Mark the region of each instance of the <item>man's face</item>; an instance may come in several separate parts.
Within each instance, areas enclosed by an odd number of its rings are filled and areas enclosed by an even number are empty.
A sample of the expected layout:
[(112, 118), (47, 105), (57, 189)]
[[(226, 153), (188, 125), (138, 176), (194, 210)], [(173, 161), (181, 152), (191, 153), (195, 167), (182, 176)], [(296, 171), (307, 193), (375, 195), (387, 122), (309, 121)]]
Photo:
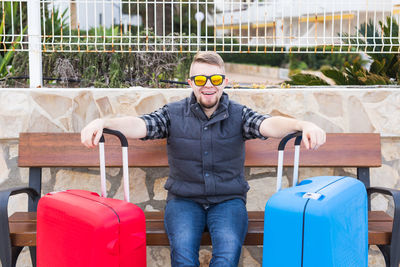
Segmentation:
[[(221, 85), (215, 86), (211, 82), (208, 78), (206, 84), (202, 86), (198, 86), (190, 79), (187, 80), (192, 89), (197, 100), (203, 108), (208, 109), (216, 109), (223, 92), (223, 90), (227, 83), (227, 79), (225, 78)], [(196, 62), (192, 66), (191, 70), (190, 77), (194, 76), (199, 75), (211, 76), (215, 74), (221, 74), (225, 75), (225, 74), (222, 68), (218, 66), (205, 63)]]

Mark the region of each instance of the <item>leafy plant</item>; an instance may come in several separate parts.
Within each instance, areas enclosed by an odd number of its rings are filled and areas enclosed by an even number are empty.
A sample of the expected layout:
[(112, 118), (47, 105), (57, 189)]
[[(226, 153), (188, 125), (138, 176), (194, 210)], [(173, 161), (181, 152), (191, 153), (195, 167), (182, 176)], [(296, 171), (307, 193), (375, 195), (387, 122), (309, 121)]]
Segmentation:
[[(291, 53), (289, 56), (289, 68), (291, 71), (308, 69), (317, 70), (321, 69), (324, 66), (328, 66), (335, 67), (339, 69), (343, 69), (343, 65), (345, 61), (350, 61), (359, 55), (354, 54), (332, 53), (327, 54), (323, 53)], [(332, 49), (337, 51), (339, 48), (326, 47), (327, 48), (324, 49), (328, 51)]]
[[(22, 37), (25, 33), (27, 29), (26, 25), (22, 30), (22, 25), (26, 24), (27, 19), (26, 14), (27, 7), (26, 3), (10, 2), (4, 2), (0, 14), (0, 18), (2, 18), (0, 26), (0, 35), (3, 35), (2, 40), (2, 48), (6, 48), (0, 52), (0, 78), (7, 76), (12, 69), (8, 70), (7, 67), (11, 62), (16, 49), (21, 45)], [(26, 12), (20, 13), (21, 10)], [(6, 43), (10, 43), (7, 47)], [(15, 34), (17, 37), (14, 39)]]
[(314, 75), (310, 74), (303, 74), (299, 73), (292, 76), (291, 77), (292, 80), (289, 82), (288, 83), (292, 85), (306, 85), (310, 86), (321, 85), (329, 85), (327, 82), (320, 78)]
[(345, 62), (344, 66), (345, 70), (342, 72), (335, 68), (331, 68), (323, 69), (322, 72), (324, 75), (334, 80), (337, 85), (385, 85), (390, 83), (390, 81), (387, 77), (378, 75), (363, 68), (360, 62), (359, 57), (350, 64), (349, 62)]
[[(3, 57), (0, 54), (0, 61), (1, 59), (0, 68), (0, 77), (4, 77), (8, 74), (8, 70), (6, 69), (8, 65), (11, 61), (13, 57), (15, 52), (14, 50), (18, 45), (21, 40), (21, 36), (18, 36), (14, 44), (12, 44), (12, 45)], [(23, 34), (27, 31), (27, 26), (24, 27), (22, 35)], [(9, 70), (12, 71), (12, 70), (13, 69)]]
[(46, 40), (48, 40), (54, 38), (54, 36), (58, 35), (58, 36), (69, 31), (68, 22), (67, 24), (68, 18), (68, 9), (66, 8), (62, 13), (56, 8), (55, 8), (53, 4), (50, 9), (48, 3), (42, 3), (46, 6), (41, 10), (44, 10), (44, 19), (45, 17), (44, 27), (42, 25), (42, 32), (44, 28), (44, 31), (42, 34), (47, 36)]
[[(390, 79), (384, 76), (376, 74), (366, 70), (360, 63), (360, 58), (358, 57), (350, 64), (349, 62), (345, 62), (343, 71), (336, 68), (325, 67), (321, 69), (321, 72), (327, 77), (333, 80), (336, 85), (386, 85), (391, 84)], [(328, 82), (314, 75), (300, 73), (290, 77), (292, 81), (287, 82), (294, 85), (328, 85)]]
[[(18, 65), (8, 65), (13, 62), (13, 59), (15, 54), (15, 50), (20, 46), (24, 35), (27, 31), (28, 26), (27, 23), (27, 4), (22, 2), (14, 2), (7, 1), (3, 2), (4, 8), (1, 9), (0, 16), (2, 19), (0, 26), (0, 34), (4, 36), (2, 41), (4, 48), (6, 43), (11, 43), (4, 51), (0, 52), (0, 78), (6, 77), (10, 75), (10, 73), (14, 73), (14, 69), (22, 66)], [(68, 32), (67, 21), (67, 8), (61, 15), (58, 9), (52, 8), (51, 10), (47, 9), (49, 4), (45, 3), (44, 12), (44, 16), (45, 20), (44, 27), (46, 31), (47, 39), (53, 38), (52, 36), (61, 34), (63, 30)], [(13, 39), (12, 34), (17, 37)]]
[[(336, 67), (325, 67), (320, 70), (326, 77), (330, 78), (338, 85), (381, 85), (400, 84), (400, 57), (398, 53), (383, 53), (391, 51), (399, 51), (400, 48), (398, 39), (399, 29), (397, 22), (390, 17), (386, 17), (386, 23), (379, 21), (381, 32), (376, 31), (372, 21), (360, 26), (359, 33), (365, 39), (358, 39), (359, 46), (366, 46), (367, 54), (373, 61), (369, 70), (362, 66), (362, 62), (359, 56), (343, 63), (343, 70)], [(301, 74), (297, 74), (290, 77), (293, 80), (288, 82), (294, 84), (315, 85), (316, 77), (312, 75)], [(348, 44), (352, 44), (356, 45), (357, 41), (354, 36), (350, 36), (345, 32), (343, 41)]]

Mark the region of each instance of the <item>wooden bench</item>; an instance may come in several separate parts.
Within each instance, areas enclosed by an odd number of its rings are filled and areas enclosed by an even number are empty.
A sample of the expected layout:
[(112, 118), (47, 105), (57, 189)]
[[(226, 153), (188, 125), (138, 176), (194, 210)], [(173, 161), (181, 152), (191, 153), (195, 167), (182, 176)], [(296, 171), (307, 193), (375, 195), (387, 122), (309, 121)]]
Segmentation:
[[(4, 267), (13, 266), (23, 246), (30, 246), (32, 262), (36, 262), (35, 257), (36, 233), (36, 206), (40, 195), (35, 192), (41, 192), (42, 181), (41, 172), (43, 167), (99, 167), (98, 150), (85, 148), (80, 142), (80, 135), (76, 133), (21, 133), (19, 140), (19, 152), (18, 167), (29, 167), (29, 188), (4, 190), (0, 191), (0, 256)], [(326, 144), (316, 151), (301, 150), (300, 167), (350, 167), (357, 168), (357, 177), (369, 188), (369, 168), (381, 166), (381, 150), (379, 134), (336, 134), (328, 134)], [(400, 195), (398, 190), (380, 189), (368, 189), (369, 194), (376, 192), (393, 196), (395, 203), (395, 220), (383, 211), (369, 211), (369, 244), (378, 246), (384, 254), (387, 266), (398, 266), (400, 253), (399, 249), (400, 235), (399, 227), (400, 205)], [(129, 167), (168, 167), (165, 140), (146, 141), (134, 140), (129, 140)], [(266, 141), (258, 140), (251, 140), (246, 143), (246, 156), (245, 167), (275, 167), (277, 163), (277, 148), (279, 140), (270, 139)], [(147, 246), (158, 246), (169, 245), (163, 222), (163, 212), (145, 212), (146, 216), (147, 236)], [(263, 225), (264, 215), (262, 211), (249, 211), (249, 228), (244, 245), (262, 245), (263, 239)], [(7, 210), (8, 197), (12, 194), (25, 193), (33, 195), (28, 204), (28, 212), (18, 212), (8, 217)], [(122, 166), (119, 140), (115, 137), (106, 136), (107, 167), (118, 167)], [(293, 139), (286, 148), (284, 166), (292, 166), (293, 154)], [(202, 245), (211, 245), (210, 237), (207, 232), (203, 234)]]

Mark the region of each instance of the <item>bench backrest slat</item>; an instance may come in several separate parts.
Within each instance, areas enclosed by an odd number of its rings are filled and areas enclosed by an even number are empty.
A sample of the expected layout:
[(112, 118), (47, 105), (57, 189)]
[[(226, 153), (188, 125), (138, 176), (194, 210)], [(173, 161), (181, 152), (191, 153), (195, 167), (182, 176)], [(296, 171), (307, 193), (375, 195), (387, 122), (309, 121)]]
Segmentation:
[[(98, 149), (88, 149), (80, 143), (80, 133), (21, 133), (19, 141), (19, 157), (18, 166), (23, 167), (99, 167)], [(307, 167), (381, 167), (381, 156), (380, 135), (371, 133), (365, 134), (327, 134), (327, 143), (316, 151), (308, 151), (302, 148), (300, 159), (300, 166)], [(134, 167), (159, 167), (168, 166), (166, 140), (155, 140), (145, 141), (129, 139), (129, 166)], [(277, 165), (277, 148), (279, 140), (271, 139), (265, 141), (256, 139), (246, 142), (246, 166), (261, 167), (273, 167)], [(112, 167), (121, 166), (121, 150), (118, 139), (112, 136), (106, 136), (106, 165)], [(287, 144), (285, 155), (285, 166), (293, 166), (293, 140)]]

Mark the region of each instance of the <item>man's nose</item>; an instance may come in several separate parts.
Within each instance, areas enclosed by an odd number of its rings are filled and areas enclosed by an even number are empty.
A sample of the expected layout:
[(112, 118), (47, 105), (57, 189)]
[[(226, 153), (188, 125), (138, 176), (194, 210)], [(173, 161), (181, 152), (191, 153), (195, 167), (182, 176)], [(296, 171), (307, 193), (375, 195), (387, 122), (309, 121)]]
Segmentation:
[(211, 79), (207, 79), (206, 84), (205, 83), (204, 87), (213, 87), (213, 84), (211, 83)]

